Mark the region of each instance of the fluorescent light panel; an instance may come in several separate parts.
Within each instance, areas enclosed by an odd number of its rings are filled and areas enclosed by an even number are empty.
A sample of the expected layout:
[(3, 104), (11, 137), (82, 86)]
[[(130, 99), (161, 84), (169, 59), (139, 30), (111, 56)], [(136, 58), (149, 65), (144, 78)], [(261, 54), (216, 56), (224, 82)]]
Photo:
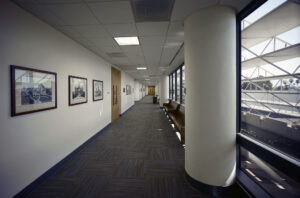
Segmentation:
[(148, 68), (144, 67), (138, 67), (135, 69), (140, 70), (146, 70)]
[(122, 46), (125, 45), (139, 45), (139, 42), (138, 37), (114, 37), (114, 38), (118, 44)]

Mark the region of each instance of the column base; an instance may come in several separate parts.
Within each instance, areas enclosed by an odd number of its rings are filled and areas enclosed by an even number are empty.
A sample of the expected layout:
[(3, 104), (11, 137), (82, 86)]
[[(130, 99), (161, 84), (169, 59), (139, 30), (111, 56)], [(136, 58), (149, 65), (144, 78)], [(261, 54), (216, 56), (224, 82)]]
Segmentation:
[(216, 197), (232, 197), (236, 196), (240, 197), (240, 196), (244, 197), (248, 197), (247, 193), (245, 192), (239, 187), (237, 183), (235, 183), (227, 187), (215, 186), (209, 185), (198, 181), (193, 178), (185, 171), (185, 177), (189, 184), (190, 184), (195, 188), (200, 191), (212, 195)]

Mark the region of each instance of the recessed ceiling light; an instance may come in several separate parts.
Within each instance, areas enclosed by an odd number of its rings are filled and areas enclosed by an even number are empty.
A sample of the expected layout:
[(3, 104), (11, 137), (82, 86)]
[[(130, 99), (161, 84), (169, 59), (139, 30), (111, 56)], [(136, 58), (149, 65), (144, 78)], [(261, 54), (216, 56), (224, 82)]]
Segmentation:
[(146, 79), (144, 80), (149, 81), (151, 79)]
[(140, 70), (146, 70), (148, 68), (144, 67), (138, 67), (135, 69)]
[(139, 42), (138, 37), (114, 37), (114, 38), (119, 45), (139, 45)]

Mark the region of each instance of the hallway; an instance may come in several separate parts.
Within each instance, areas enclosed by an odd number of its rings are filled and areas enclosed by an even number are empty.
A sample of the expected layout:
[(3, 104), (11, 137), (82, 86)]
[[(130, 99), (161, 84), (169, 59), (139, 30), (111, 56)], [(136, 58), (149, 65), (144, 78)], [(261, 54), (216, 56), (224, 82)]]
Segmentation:
[(163, 197), (161, 198), (176, 197), (180, 198), (189, 197), (209, 197), (191, 188), (184, 178), (184, 150), (179, 141), (164, 112), (156, 105), (152, 104), (152, 96), (146, 96), (106, 129), (80, 152), (78, 153), (50, 178), (30, 194), (29, 197), (93, 197), (115, 198), (120, 197), (124, 198)]

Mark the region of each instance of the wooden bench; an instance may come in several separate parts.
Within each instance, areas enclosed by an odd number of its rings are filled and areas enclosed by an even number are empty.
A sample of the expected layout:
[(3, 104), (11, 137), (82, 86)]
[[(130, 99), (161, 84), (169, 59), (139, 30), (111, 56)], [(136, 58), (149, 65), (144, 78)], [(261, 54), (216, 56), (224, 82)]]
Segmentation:
[(170, 111), (174, 110), (178, 110), (180, 106), (180, 104), (179, 104), (174, 101), (171, 101), (169, 98), (169, 103), (164, 103), (163, 106), (164, 110), (168, 113)]
[(179, 107), (174, 110), (170, 110), (169, 109), (168, 114), (175, 127), (179, 132), (181, 136), (181, 143), (184, 144), (185, 144), (185, 110), (184, 106), (180, 105), (178, 105)]

